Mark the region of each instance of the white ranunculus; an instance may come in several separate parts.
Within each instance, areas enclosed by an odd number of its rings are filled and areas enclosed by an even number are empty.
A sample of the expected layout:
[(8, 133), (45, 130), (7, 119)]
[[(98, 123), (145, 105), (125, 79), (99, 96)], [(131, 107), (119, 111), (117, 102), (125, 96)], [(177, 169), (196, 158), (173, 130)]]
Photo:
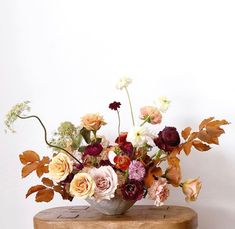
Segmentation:
[(72, 172), (73, 168), (73, 163), (67, 155), (63, 153), (58, 153), (55, 157), (54, 156), (49, 164), (49, 175), (53, 181), (57, 182), (57, 183), (66, 179), (67, 176)]
[(117, 174), (115, 173), (114, 169), (110, 166), (102, 166), (98, 168), (92, 168), (89, 172), (89, 173), (95, 182), (96, 185), (94, 193), (94, 197), (97, 202), (98, 202), (105, 199), (108, 200), (109, 200), (115, 196), (115, 192), (117, 188), (118, 182)]
[(110, 150), (108, 153), (108, 158), (111, 164), (115, 165), (114, 159), (117, 155), (114, 151)]
[(155, 102), (155, 104), (160, 111), (164, 113), (165, 112), (167, 111), (169, 107), (171, 102), (167, 97), (163, 96), (159, 97)]
[(143, 127), (139, 126), (134, 126), (128, 133), (127, 137), (127, 141), (133, 143), (131, 144), (135, 147), (140, 147), (145, 143), (147, 142), (147, 138), (149, 135), (149, 133), (146, 127), (142, 126)]
[(128, 87), (128, 85), (132, 83), (132, 79), (128, 77), (124, 76), (125, 77), (120, 78), (117, 83), (116, 86), (116, 88), (122, 90), (124, 88)]

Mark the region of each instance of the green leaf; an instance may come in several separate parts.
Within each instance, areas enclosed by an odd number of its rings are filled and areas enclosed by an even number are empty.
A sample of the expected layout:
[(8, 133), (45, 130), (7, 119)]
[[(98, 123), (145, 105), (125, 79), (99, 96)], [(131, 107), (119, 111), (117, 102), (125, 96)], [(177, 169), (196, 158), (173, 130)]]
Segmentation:
[(91, 131), (88, 130), (83, 127), (80, 132), (80, 133), (87, 144), (90, 144), (91, 142)]

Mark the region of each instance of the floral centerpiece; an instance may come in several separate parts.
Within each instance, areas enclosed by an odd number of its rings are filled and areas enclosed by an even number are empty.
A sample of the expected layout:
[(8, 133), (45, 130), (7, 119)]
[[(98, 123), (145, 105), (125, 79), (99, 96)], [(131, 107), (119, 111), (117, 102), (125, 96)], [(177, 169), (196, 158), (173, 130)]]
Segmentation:
[(54, 150), (52, 156), (45, 156), (41, 158), (35, 151), (28, 150), (19, 155), (20, 160), (23, 165), (22, 172), (23, 179), (34, 171), (41, 180), (41, 184), (33, 186), (28, 190), (26, 197), (36, 192), (35, 201), (40, 202), (48, 202), (52, 200), (55, 192), (60, 194), (65, 200), (84, 199), (106, 214), (121, 214), (139, 200), (146, 198), (152, 199), (157, 207), (163, 205), (170, 193), (169, 189), (170, 185), (181, 188), (186, 197), (186, 201), (196, 201), (202, 185), (199, 178), (189, 179), (182, 181), (179, 155), (183, 152), (188, 156), (193, 148), (199, 151), (209, 151), (212, 144), (219, 144), (218, 138), (225, 132), (220, 126), (229, 124), (226, 120), (216, 120), (212, 117), (203, 120), (200, 124), (198, 130), (194, 131), (188, 126), (180, 134), (175, 127), (167, 126), (160, 131), (158, 125), (162, 122), (162, 118), (171, 103), (166, 97), (160, 97), (154, 105), (141, 107), (139, 117), (139, 125), (135, 121), (128, 87), (132, 80), (127, 77), (123, 77), (117, 82), (116, 88), (126, 92), (130, 108), (132, 127), (128, 132), (121, 132), (121, 119), (119, 111), (121, 103), (115, 101), (109, 104), (109, 108), (117, 113), (118, 120), (116, 141), (110, 143), (105, 136), (99, 135), (99, 129), (106, 124), (104, 117), (97, 113), (84, 115), (81, 119), (81, 124), (77, 126), (67, 121), (60, 124), (50, 141), (47, 137), (47, 131), (41, 119), (35, 115), (26, 115), (25, 112), (30, 110), (28, 101), (15, 105), (7, 115), (5, 123), (8, 130), (14, 132), (13, 123), (18, 119), (26, 119), (33, 118), (39, 121), (44, 131), (46, 144)]

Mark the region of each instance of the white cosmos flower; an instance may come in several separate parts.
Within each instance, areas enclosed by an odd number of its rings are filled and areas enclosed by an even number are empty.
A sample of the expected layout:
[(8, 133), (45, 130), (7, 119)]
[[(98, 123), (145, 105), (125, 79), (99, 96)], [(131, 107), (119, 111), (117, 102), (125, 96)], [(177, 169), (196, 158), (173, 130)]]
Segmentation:
[(108, 156), (108, 158), (111, 164), (115, 165), (114, 159), (117, 155), (114, 151), (110, 150), (112, 151), (109, 151)]
[(121, 90), (126, 87), (128, 87), (128, 85), (132, 83), (132, 79), (128, 77), (124, 76), (125, 77), (120, 78), (117, 83), (116, 86), (117, 89)]
[(171, 102), (167, 97), (163, 96), (160, 97), (154, 102), (157, 107), (161, 112), (165, 113), (168, 109)]
[(139, 126), (134, 126), (128, 133), (127, 137), (127, 141), (133, 143), (131, 144), (135, 147), (139, 147), (143, 145), (143, 144), (147, 142), (147, 138), (149, 135), (148, 129), (146, 127), (142, 126), (143, 127)]

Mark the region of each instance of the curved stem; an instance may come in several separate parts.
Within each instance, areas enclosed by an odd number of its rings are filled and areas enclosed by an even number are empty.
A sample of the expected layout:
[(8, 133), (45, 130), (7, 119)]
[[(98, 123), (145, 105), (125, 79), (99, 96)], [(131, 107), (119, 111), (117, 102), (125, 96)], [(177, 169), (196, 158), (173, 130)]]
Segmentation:
[(129, 105), (130, 107), (132, 120), (133, 126), (135, 126), (134, 115), (133, 114), (133, 110), (130, 97), (127, 87), (125, 87), (126, 92), (128, 97)]
[(47, 131), (45, 126), (39, 117), (35, 115), (27, 116), (21, 116), (17, 115), (17, 117), (21, 118), (19, 119), (23, 119), (36, 118), (38, 120), (42, 127), (44, 131), (44, 139), (47, 145), (53, 148), (55, 148), (61, 150), (65, 152), (80, 164), (83, 164), (80, 161), (69, 152), (63, 148), (55, 145), (50, 144), (47, 139)]
[(118, 135), (120, 138), (120, 114), (118, 110), (117, 109), (118, 121)]

